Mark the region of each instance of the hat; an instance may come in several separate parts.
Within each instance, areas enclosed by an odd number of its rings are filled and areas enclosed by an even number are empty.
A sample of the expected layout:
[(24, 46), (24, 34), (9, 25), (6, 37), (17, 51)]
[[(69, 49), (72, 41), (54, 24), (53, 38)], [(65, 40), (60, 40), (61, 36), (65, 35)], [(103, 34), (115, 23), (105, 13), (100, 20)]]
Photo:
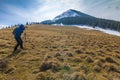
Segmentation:
[(19, 28), (20, 26), (20, 29), (23, 29), (24, 31), (25, 28), (23, 24), (20, 24)]

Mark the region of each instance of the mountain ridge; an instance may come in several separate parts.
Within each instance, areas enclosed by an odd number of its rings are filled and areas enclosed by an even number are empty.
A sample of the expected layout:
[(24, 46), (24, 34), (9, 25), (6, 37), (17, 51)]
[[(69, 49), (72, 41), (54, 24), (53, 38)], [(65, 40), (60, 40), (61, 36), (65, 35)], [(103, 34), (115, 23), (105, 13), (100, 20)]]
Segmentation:
[(86, 14), (73, 9), (70, 9), (57, 16), (52, 20), (55, 20), (67, 17), (93, 17), (91, 16)]
[(111, 29), (117, 31), (119, 31), (120, 33), (120, 22), (118, 21), (111, 20), (99, 18), (86, 14), (76, 10), (70, 9), (57, 16), (52, 20), (46, 20), (39, 23), (42, 24), (48, 24), (49, 25), (56, 24), (71, 25), (86, 25), (90, 26), (94, 28), (95, 27), (99, 27), (105, 29)]

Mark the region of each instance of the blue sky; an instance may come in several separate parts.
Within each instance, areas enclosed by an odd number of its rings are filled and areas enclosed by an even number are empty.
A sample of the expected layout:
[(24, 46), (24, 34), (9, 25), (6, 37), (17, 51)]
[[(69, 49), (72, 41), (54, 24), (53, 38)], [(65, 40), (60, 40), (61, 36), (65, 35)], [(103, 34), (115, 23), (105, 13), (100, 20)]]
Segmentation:
[(30, 22), (38, 22), (49, 19), (53, 19), (56, 16), (69, 9), (75, 9), (80, 11), (97, 17), (109, 19), (116, 20), (120, 21), (120, 4), (120, 0), (0, 0), (0, 24), (1, 26), (8, 25), (23, 23)]

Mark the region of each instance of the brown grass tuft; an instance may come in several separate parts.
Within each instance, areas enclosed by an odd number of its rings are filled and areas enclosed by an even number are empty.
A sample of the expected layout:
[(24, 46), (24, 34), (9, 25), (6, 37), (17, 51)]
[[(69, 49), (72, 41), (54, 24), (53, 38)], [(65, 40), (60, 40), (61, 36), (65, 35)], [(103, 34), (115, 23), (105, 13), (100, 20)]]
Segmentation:
[(84, 73), (77, 72), (73, 72), (75, 73), (71, 74), (71, 76), (69, 80), (87, 80), (83, 74)]
[(101, 62), (105, 63), (105, 57), (97, 56), (96, 59), (101, 61)]
[(99, 74), (93, 73), (91, 73), (87, 75), (87, 80), (110, 80), (108, 79), (104, 76)]
[(99, 61), (98, 59), (94, 61), (94, 64), (99, 66), (102, 67), (104, 63), (100, 60)]
[(105, 60), (110, 63), (116, 63), (116, 61), (114, 61), (112, 57), (106, 57)]
[(61, 53), (57, 52), (55, 55), (55, 57), (60, 56), (61, 56)]
[(99, 72), (101, 71), (101, 67), (97, 65), (96, 64), (93, 68), (94, 71)]
[(82, 54), (79, 56), (83, 59), (84, 59), (89, 55), (85, 54)]
[(80, 54), (84, 52), (81, 50), (76, 50), (75, 53)]
[(7, 64), (5, 62), (1, 61), (0, 62), (0, 70), (1, 72), (5, 71), (6, 67), (7, 69)]
[(93, 58), (90, 56), (88, 56), (84, 59), (89, 63), (90, 63), (94, 62)]
[(86, 54), (93, 56), (95, 56), (95, 53), (93, 52), (86, 52)]
[(64, 61), (64, 58), (60, 56), (56, 58), (58, 59), (58, 60), (62, 62)]
[(103, 67), (106, 71), (111, 72), (111, 71), (114, 72), (119, 72), (120, 73), (118, 66), (117, 66), (114, 64), (109, 63), (105, 63), (103, 66)]
[(13, 71), (16, 69), (12, 68), (10, 68), (4, 72), (6, 73), (4, 74), (8, 74), (13, 73)]
[(73, 54), (69, 52), (65, 54), (69, 57), (73, 57)]
[(37, 75), (36, 80), (45, 80), (46, 76), (44, 72), (40, 72), (38, 76)]
[(81, 57), (75, 57), (73, 60), (73, 62), (81, 62), (82, 61)]
[(51, 77), (49, 73), (47, 74), (44, 72), (40, 72), (37, 76), (35, 80), (56, 80), (52, 75)]
[(58, 62), (54, 61), (46, 61), (42, 62), (42, 63), (40, 67), (40, 71), (44, 71), (52, 69), (51, 70), (54, 72), (58, 72), (56, 71), (60, 70), (60, 64)]
[(46, 61), (51, 58), (53, 57), (49, 55), (45, 55), (44, 60)]

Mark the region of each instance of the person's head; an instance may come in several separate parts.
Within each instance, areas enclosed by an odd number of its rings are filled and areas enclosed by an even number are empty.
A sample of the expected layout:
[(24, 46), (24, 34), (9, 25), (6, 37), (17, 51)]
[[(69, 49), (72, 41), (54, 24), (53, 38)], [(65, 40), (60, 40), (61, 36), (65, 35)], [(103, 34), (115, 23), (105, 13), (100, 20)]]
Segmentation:
[(21, 23), (19, 27), (21, 30), (25, 30), (25, 26), (22, 24)]

